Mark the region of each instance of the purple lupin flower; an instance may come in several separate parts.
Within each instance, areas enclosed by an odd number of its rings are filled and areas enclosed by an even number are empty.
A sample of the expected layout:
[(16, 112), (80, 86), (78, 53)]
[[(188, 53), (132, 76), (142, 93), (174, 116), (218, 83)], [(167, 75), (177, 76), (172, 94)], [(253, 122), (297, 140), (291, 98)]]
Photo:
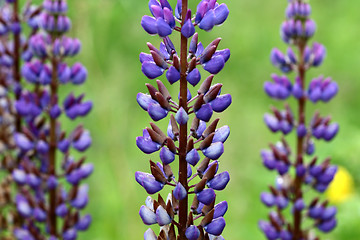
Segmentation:
[[(84, 83), (87, 77), (87, 70), (80, 62), (70, 65), (66, 63), (66, 58), (75, 56), (79, 53), (81, 45), (79, 40), (70, 38), (64, 35), (71, 28), (71, 22), (67, 15), (67, 4), (65, 0), (44, 0), (42, 7), (36, 8), (29, 6), (25, 8), (23, 18), (32, 29), (32, 35), (22, 44), (27, 47), (23, 54), (24, 63), (21, 69), (16, 64), (18, 59), (14, 58), (14, 88), (20, 88), (16, 93), (16, 100), (13, 104), (16, 111), (20, 126), (14, 128), (13, 141), (17, 149), (15, 158), (17, 162), (12, 168), (12, 178), (17, 187), (17, 193), (13, 203), (22, 219), (21, 225), (13, 227), (15, 239), (77, 239), (79, 232), (87, 230), (91, 223), (91, 217), (81, 213), (89, 201), (88, 192), (88, 186), (82, 182), (89, 177), (93, 171), (93, 165), (85, 162), (85, 157), (77, 159), (71, 155), (73, 151), (83, 152), (91, 146), (92, 140), (89, 132), (81, 124), (71, 131), (67, 131), (61, 127), (60, 116), (65, 114), (69, 120), (85, 117), (92, 110), (92, 103), (86, 99), (84, 94), (79, 95), (70, 93), (66, 96), (59, 95), (59, 89), (62, 85), (69, 84), (78, 85)], [(16, 76), (23, 77), (30, 85), (29, 90), (21, 88)], [(14, 43), (14, 49), (24, 49), (16, 43), (16, 37)], [(17, 9), (18, 1), (9, 1)], [(13, 32), (18, 33), (20, 29), (16, 28)], [(58, 155), (62, 160), (61, 165), (58, 159)]]
[[(22, 85), (21, 60), (30, 60), (33, 56), (28, 47), (28, 40), (37, 30), (37, 19), (42, 9), (32, 4), (26, 4), (23, 8), (23, 12), (20, 12), (20, 5), (19, 1), (13, 0), (7, 0), (0, 3), (0, 103), (0, 130), (1, 134), (0, 143), (0, 152), (1, 156), (5, 156), (0, 163), (0, 167), (1, 175), (5, 177), (0, 181), (0, 208), (3, 210), (0, 214), (0, 218), (3, 219), (1, 229), (1, 236), (7, 238), (13, 239), (11, 230), (20, 226), (21, 222), (12, 219), (19, 219), (21, 212), (13, 208), (17, 206), (15, 195), (19, 189), (13, 187), (15, 179), (20, 182), (20, 186), (25, 184), (26, 180), (34, 186), (38, 184), (37, 179), (32, 175), (26, 176), (23, 172), (13, 170), (18, 166), (20, 157), (18, 153), (22, 151), (16, 143), (20, 139), (21, 146), (27, 148), (32, 147), (32, 142), (23, 137), (22, 126), (24, 122), (24, 118), (16, 112), (15, 101), (20, 98), (23, 89)], [(26, 35), (22, 28), (26, 26), (29, 27), (30, 33)], [(43, 151), (45, 146), (41, 143), (38, 148)], [(41, 218), (39, 211), (35, 211), (36, 217)]]
[[(188, 9), (188, 0), (178, 0), (175, 9), (171, 7), (167, 0), (149, 0), (149, 8), (152, 16), (144, 16), (141, 21), (141, 25), (148, 34), (161, 36), (162, 41), (159, 47), (147, 42), (150, 53), (140, 53), (141, 69), (145, 76), (152, 80), (164, 74), (170, 85), (180, 82), (180, 89), (177, 99), (172, 97), (162, 81), (156, 79), (156, 87), (152, 84), (146, 84), (148, 93), (138, 93), (137, 101), (142, 109), (147, 111), (152, 120), (157, 121), (167, 118), (169, 123), (166, 131), (161, 130), (155, 123), (150, 123), (150, 127), (144, 129), (142, 135), (136, 138), (136, 143), (140, 150), (147, 154), (153, 154), (159, 151), (161, 162), (156, 163), (150, 160), (150, 167), (151, 173), (135, 172), (136, 181), (150, 194), (158, 193), (168, 186), (173, 188), (165, 200), (159, 193), (157, 200), (149, 196), (139, 212), (142, 221), (147, 225), (157, 224), (162, 227), (158, 236), (151, 228), (144, 233), (144, 240), (163, 239), (175, 240), (198, 239), (203, 236), (207, 239), (223, 239), (221, 235), (225, 226), (225, 221), (223, 217), (227, 210), (227, 201), (215, 205), (216, 191), (224, 190), (230, 179), (229, 172), (218, 173), (219, 164), (218, 160), (224, 152), (224, 143), (231, 132), (228, 126), (218, 127), (219, 119), (211, 121), (212, 115), (223, 111), (228, 108), (232, 100), (230, 94), (221, 94), (222, 84), (217, 83), (213, 84), (214, 75), (220, 72), (224, 67), (230, 56), (230, 49), (218, 50), (221, 38), (216, 39), (205, 47), (199, 41), (195, 26), (207, 31), (225, 21), (229, 13), (227, 6), (216, 1), (201, 0), (195, 12)], [(169, 36), (175, 31), (179, 32), (181, 39), (181, 49), (177, 52)], [(198, 68), (200, 64), (210, 75), (201, 82), (202, 77)], [(193, 97), (188, 87), (188, 83), (195, 87), (199, 86), (197, 93)], [(175, 163), (179, 164), (179, 175), (173, 173), (170, 165)], [(192, 195), (193, 201), (190, 210), (188, 204)], [(190, 183), (198, 177), (198, 183)], [(193, 174), (192, 166), (198, 168)], [(188, 38), (192, 39), (188, 47)], [(199, 223), (194, 222), (202, 217)], [(177, 234), (174, 227), (177, 226)]]
[[(267, 238), (272, 240), (279, 239), (299, 240), (304, 239), (320, 239), (315, 237), (315, 229), (326, 233), (334, 229), (337, 224), (335, 207), (329, 206), (328, 201), (322, 201), (318, 198), (313, 199), (305, 198), (303, 187), (307, 185), (320, 193), (324, 192), (332, 181), (338, 168), (330, 163), (330, 157), (320, 162), (317, 156), (311, 157), (314, 153), (314, 139), (329, 141), (335, 137), (339, 129), (339, 124), (331, 122), (331, 117), (322, 116), (316, 111), (311, 120), (307, 121), (305, 108), (308, 101), (315, 103), (319, 101), (328, 102), (337, 94), (338, 86), (331, 78), (318, 77), (306, 83), (306, 72), (313, 67), (318, 67), (322, 63), (326, 53), (324, 46), (318, 43), (309, 44), (310, 39), (314, 34), (316, 27), (315, 22), (310, 19), (311, 8), (309, 4), (301, 0), (289, 0), (286, 12), (286, 19), (281, 27), (281, 38), (290, 46), (285, 54), (278, 49), (273, 49), (271, 53), (271, 63), (285, 74), (295, 72), (296, 76), (293, 82), (288, 76), (271, 75), (273, 80), (265, 83), (264, 89), (268, 96), (277, 100), (285, 100), (293, 95), (297, 102), (297, 115), (292, 113), (290, 105), (285, 104), (285, 110), (279, 110), (272, 106), (272, 113), (265, 114), (264, 121), (272, 132), (280, 132), (284, 135), (289, 134), (295, 130), (297, 144), (293, 155), (291, 147), (283, 136), (281, 141), (276, 144), (270, 144), (270, 150), (263, 150), (261, 154), (265, 167), (271, 170), (276, 170), (279, 176), (276, 187), (270, 186), (269, 191), (261, 194), (261, 200), (266, 207), (278, 209), (269, 215), (269, 221), (260, 221), (259, 226)], [(314, 223), (310, 229), (302, 225), (304, 218), (311, 219)], [(292, 214), (289, 218), (283, 211), (289, 208)]]

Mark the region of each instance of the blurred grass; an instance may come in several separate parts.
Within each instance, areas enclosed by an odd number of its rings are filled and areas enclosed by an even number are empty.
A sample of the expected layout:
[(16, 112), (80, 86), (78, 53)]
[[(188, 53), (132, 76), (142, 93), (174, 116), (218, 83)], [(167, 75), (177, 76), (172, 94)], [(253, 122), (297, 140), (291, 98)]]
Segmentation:
[[(80, 38), (83, 44), (83, 50), (77, 59), (88, 67), (90, 78), (83, 88), (73, 90), (77, 92), (86, 91), (87, 97), (95, 102), (95, 108), (90, 117), (85, 120), (85, 126), (91, 130), (94, 144), (88, 154), (88, 160), (95, 163), (97, 169), (89, 182), (91, 189), (91, 201), (87, 210), (92, 214), (94, 220), (91, 229), (79, 238), (84, 239), (98, 240), (111, 239), (142, 239), (143, 232), (148, 228), (142, 224), (137, 211), (148, 194), (133, 180), (135, 171), (148, 171), (148, 157), (141, 153), (135, 145), (135, 137), (141, 134), (141, 129), (149, 124), (149, 116), (137, 106), (135, 98), (139, 91), (145, 91), (145, 83), (150, 81), (141, 72), (138, 56), (141, 51), (147, 52), (146, 42), (150, 41), (157, 46), (160, 42), (159, 38), (149, 36), (141, 29), (140, 22), (142, 15), (149, 14), (146, 1), (108, 0), (69, 1), (71, 17), (73, 21), (72, 35)], [(223, 37), (220, 48), (231, 48), (232, 55), (224, 70), (214, 80), (224, 84), (223, 92), (231, 93), (233, 97), (233, 104), (221, 117), (221, 125), (228, 124), (232, 130), (230, 138), (225, 145), (226, 151), (222, 158), (221, 170), (229, 170), (232, 178), (226, 190), (219, 194), (218, 200), (226, 199), (231, 207), (226, 215), (227, 226), (223, 235), (226, 239), (249, 240), (265, 239), (257, 228), (257, 221), (261, 218), (265, 218), (268, 210), (259, 203), (259, 193), (275, 180), (275, 175), (265, 170), (262, 166), (258, 152), (270, 142), (278, 140), (280, 135), (272, 136), (262, 123), (262, 116), (271, 104), (281, 105), (267, 98), (262, 90), (263, 82), (268, 79), (272, 72), (277, 72), (269, 62), (269, 53), (274, 46), (286, 50), (279, 36), (279, 27), (283, 19), (286, 1), (237, 0), (227, 0), (226, 3), (231, 11), (229, 18), (222, 27), (218, 27), (209, 33), (200, 32), (200, 39), (206, 45), (216, 37)], [(314, 40), (324, 43), (327, 48), (328, 56), (322, 68), (311, 71), (310, 76), (315, 76), (322, 73), (337, 80), (341, 90), (337, 98), (327, 105), (319, 104), (315, 107), (323, 114), (330, 114), (341, 124), (341, 130), (336, 140), (328, 144), (317, 144), (317, 152), (321, 159), (332, 155), (334, 162), (348, 169), (359, 187), (360, 175), (359, 147), (360, 143), (359, 107), (360, 71), (359, 62), (360, 58), (359, 29), (360, 16), (358, 12), (360, 2), (356, 0), (340, 1), (312, 0), (313, 16), (319, 27)], [(360, 200), (357, 193), (351, 200), (339, 205), (339, 227), (324, 239), (338, 239), (356, 240), (360, 239), (360, 230), (358, 226), (360, 215)], [(192, 6), (196, 6), (197, 1), (190, 1)], [(162, 121), (160, 125), (165, 126), (167, 121)], [(316, 108), (310, 107), (308, 111), (311, 112)], [(153, 156), (157, 161), (157, 154)]]

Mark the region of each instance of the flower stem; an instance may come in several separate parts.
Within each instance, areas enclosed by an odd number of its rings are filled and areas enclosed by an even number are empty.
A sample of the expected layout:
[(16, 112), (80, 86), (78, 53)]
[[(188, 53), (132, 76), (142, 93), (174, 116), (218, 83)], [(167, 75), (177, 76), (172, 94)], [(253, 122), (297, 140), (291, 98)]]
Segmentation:
[[(187, 104), (187, 85), (186, 74), (188, 62), (187, 63), (188, 39), (181, 34), (181, 50), (180, 63), (181, 67), (180, 72), (181, 75), (180, 80), (180, 95), (179, 106), (183, 107), (184, 111), (188, 111)], [(180, 125), (179, 151), (179, 181), (184, 187), (188, 192), (187, 173), (186, 151), (187, 143), (187, 123)], [(182, 200), (180, 200), (179, 207), (179, 224), (178, 231), (180, 240), (186, 240), (185, 231), (186, 233), (186, 226), (188, 214), (188, 198), (187, 196)], [(188, 0), (182, 0), (182, 19), (181, 26), (183, 26), (188, 8)]]
[[(57, 147), (56, 130), (56, 119), (50, 117), (50, 138), (49, 161), (49, 175), (56, 176), (56, 151)], [(56, 188), (50, 191), (49, 201), (50, 205), (48, 217), (50, 232), (51, 235), (57, 236), (57, 221), (56, 212), (57, 196), (57, 192)], [(52, 68), (52, 79), (50, 87), (51, 89), (51, 99), (55, 99), (57, 94), (58, 89), (57, 78), (57, 64), (58, 66), (57, 60), (54, 55), (51, 60)], [(55, 39), (53, 36), (53, 43)]]
[[(13, 70), (13, 75), (14, 79), (18, 85), (21, 81), (20, 66), (20, 51), (21, 47), (20, 38), (20, 33), (15, 31), (14, 36), (14, 42), (13, 57), (14, 61)], [(13, 21), (16, 23), (20, 22), (19, 21), (19, 1), (15, 0), (13, 4)], [(17, 132), (21, 131), (21, 115), (20, 117), (17, 113), (16, 115), (15, 124), (16, 130)], [(16, 100), (20, 99), (20, 95), (17, 91), (15, 98), (16, 96)]]
[[(304, 56), (305, 42), (301, 40), (298, 45), (300, 58), (299, 68), (298, 71), (301, 83), (301, 88), (305, 90), (305, 69)], [(293, 240), (297, 240), (301, 239), (302, 233), (301, 228), (302, 216), (301, 211), (294, 210), (294, 229)], [(301, 187), (303, 182), (303, 177), (296, 176), (294, 183), (294, 194), (295, 196), (293, 202), (294, 204), (298, 199), (302, 198), (302, 191)], [(299, 124), (305, 124), (305, 115), (306, 99), (307, 98), (303, 97), (298, 100), (298, 112)], [(297, 136), (297, 150), (296, 159), (297, 163), (301, 163), (297, 161), (302, 161), (303, 153), (304, 137)]]

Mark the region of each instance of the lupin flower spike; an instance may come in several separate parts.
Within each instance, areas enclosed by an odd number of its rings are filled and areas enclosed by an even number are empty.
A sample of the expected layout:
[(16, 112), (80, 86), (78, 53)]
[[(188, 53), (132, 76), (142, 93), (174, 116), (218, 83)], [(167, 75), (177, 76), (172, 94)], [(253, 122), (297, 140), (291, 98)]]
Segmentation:
[[(77, 239), (78, 232), (87, 230), (91, 223), (91, 216), (80, 213), (88, 202), (88, 185), (81, 183), (92, 174), (93, 165), (85, 162), (85, 157), (78, 159), (72, 157), (73, 151), (83, 152), (89, 148), (92, 142), (89, 131), (79, 124), (72, 132), (63, 131), (59, 118), (63, 113), (71, 120), (86, 116), (92, 110), (92, 103), (85, 100), (84, 94), (76, 96), (72, 93), (65, 97), (58, 94), (60, 86), (71, 83), (77, 85), (84, 83), (87, 77), (87, 69), (80, 63), (76, 63), (72, 66), (68, 66), (64, 59), (77, 55), (81, 47), (79, 40), (64, 36), (71, 26), (70, 20), (67, 16), (67, 0), (44, 0), (41, 7), (33, 7), (28, 4), (21, 19), (26, 21), (33, 31), (28, 40), (20, 41), (21, 25), (16, 24), (20, 17), (15, 14), (15, 23), (7, 25), (0, 18), (0, 28), (5, 24), (15, 34), (13, 48), (14, 52), (12, 61), (7, 61), (13, 63), (13, 75), (9, 74), (16, 97), (12, 108), (16, 110), (16, 117), (13, 135), (13, 142), (16, 148), (16, 162), (9, 170), (12, 179), (17, 187), (14, 203), (21, 220), (21, 225), (12, 226), (14, 238), (21, 240), (44, 239), (59, 239), (70, 240)], [(8, 0), (7, 4), (13, 6), (13, 12), (17, 12), (19, 5), (18, 0)], [(31, 86), (28, 90), (21, 86), (20, 80), (22, 76)], [(21, 54), (24, 64), (20, 70), (20, 50), (24, 50)]]
[[(332, 181), (338, 168), (330, 163), (330, 158), (320, 161), (317, 156), (313, 157), (315, 150), (314, 139), (329, 141), (335, 137), (339, 129), (338, 123), (332, 123), (330, 117), (322, 117), (319, 112), (315, 113), (311, 120), (307, 120), (305, 108), (309, 99), (313, 104), (319, 101), (328, 102), (337, 94), (338, 86), (332, 79), (321, 76), (310, 81), (306, 82), (306, 74), (311, 68), (320, 66), (326, 54), (325, 47), (318, 43), (308, 44), (314, 34), (316, 27), (315, 23), (310, 17), (311, 9), (310, 4), (302, 0), (289, 0), (286, 12), (286, 19), (281, 27), (281, 37), (289, 46), (286, 53), (274, 48), (271, 53), (271, 63), (285, 74), (295, 71), (296, 77), (292, 82), (288, 76), (272, 75), (272, 81), (264, 83), (264, 89), (268, 96), (276, 100), (284, 100), (293, 96), (297, 102), (297, 115), (293, 114), (289, 105), (285, 103), (285, 110), (279, 110), (273, 106), (270, 113), (265, 114), (264, 121), (272, 132), (281, 132), (285, 135), (295, 132), (296, 136), (296, 147), (293, 151), (284, 136), (278, 144), (270, 144), (270, 149), (262, 151), (261, 156), (265, 167), (270, 170), (275, 170), (278, 174), (275, 187), (270, 186), (268, 191), (261, 194), (261, 200), (267, 207), (275, 209), (269, 215), (269, 221), (260, 221), (259, 226), (267, 238), (271, 240), (280, 239), (286, 240), (319, 239), (316, 235), (316, 230), (327, 233), (333, 230), (337, 224), (335, 207), (329, 205), (327, 201), (322, 201), (318, 198), (310, 199), (305, 194), (304, 187), (310, 187), (320, 193), (324, 192)], [(313, 223), (310, 229), (303, 225), (303, 219), (310, 219)], [(287, 209), (291, 211), (290, 217), (282, 212)]]
[[(38, 26), (37, 20), (42, 9), (32, 4), (26, 4), (20, 13), (20, 2), (16, 0), (1, 1), (0, 8), (0, 130), (1, 134), (0, 145), (0, 152), (1, 156), (0, 163), (0, 170), (5, 179), (1, 179), (0, 196), (0, 207), (2, 210), (0, 214), (0, 238), (11, 238), (12, 230), (21, 225), (19, 214), (14, 207), (15, 196), (13, 190), (17, 189), (12, 186), (15, 185), (12, 175), (15, 167), (19, 164), (20, 158), (18, 154), (19, 150), (15, 143), (15, 132), (22, 132), (23, 117), (14, 110), (15, 106), (15, 101), (20, 98), (22, 91), (22, 79), (20, 65), (21, 67), (21, 60), (30, 60), (33, 56), (28, 47), (28, 39), (37, 32)], [(29, 34), (25, 34), (21, 29), (26, 26), (30, 28)], [(15, 174), (20, 178), (22, 175)]]
[[(149, 7), (152, 16), (144, 16), (141, 21), (141, 25), (148, 34), (161, 36), (162, 41), (158, 49), (152, 43), (147, 43), (150, 53), (140, 53), (141, 69), (145, 76), (152, 80), (164, 74), (170, 85), (180, 82), (180, 90), (177, 100), (171, 96), (164, 83), (158, 79), (155, 84), (146, 84), (149, 94), (141, 93), (137, 94), (137, 101), (142, 109), (148, 112), (153, 121), (159, 121), (167, 117), (169, 124), (166, 132), (162, 130), (154, 123), (150, 123), (150, 127), (144, 128), (142, 136), (137, 137), (136, 143), (140, 150), (147, 154), (153, 154), (159, 151), (161, 162), (156, 163), (150, 160), (150, 173), (136, 172), (135, 177), (137, 182), (145, 189), (148, 194), (155, 194), (168, 187), (173, 188), (165, 199), (159, 194), (157, 198), (148, 197), (139, 212), (142, 221), (147, 225), (157, 224), (161, 227), (159, 235), (150, 228), (144, 234), (144, 240), (168, 239), (173, 240), (224, 239), (221, 235), (225, 226), (224, 216), (228, 206), (226, 201), (216, 204), (216, 191), (223, 190), (229, 182), (230, 177), (228, 172), (218, 173), (219, 164), (218, 160), (224, 152), (224, 143), (231, 132), (228, 126), (217, 128), (220, 119), (210, 121), (214, 112), (221, 112), (228, 108), (232, 100), (230, 94), (221, 94), (222, 84), (218, 83), (213, 84), (214, 75), (221, 71), (230, 56), (230, 49), (217, 50), (221, 39), (216, 39), (205, 48), (198, 40), (197, 26), (201, 29), (209, 31), (216, 25), (222, 24), (228, 16), (229, 11), (225, 3), (220, 4), (212, 0), (201, 0), (195, 12), (188, 9), (188, 0), (178, 0), (175, 9), (171, 7), (167, 0), (149, 0)], [(169, 37), (174, 31), (180, 32), (181, 41), (181, 48), (178, 52)], [(205, 70), (211, 74), (200, 85), (201, 75), (197, 65), (202, 65)], [(194, 98), (188, 88), (189, 84), (199, 88)], [(171, 165), (177, 163), (179, 167), (178, 175), (172, 171)], [(190, 196), (194, 197), (189, 210)], [(199, 183), (190, 182), (199, 177)], [(201, 161), (201, 152), (205, 156)], [(188, 47), (188, 39), (192, 39)]]

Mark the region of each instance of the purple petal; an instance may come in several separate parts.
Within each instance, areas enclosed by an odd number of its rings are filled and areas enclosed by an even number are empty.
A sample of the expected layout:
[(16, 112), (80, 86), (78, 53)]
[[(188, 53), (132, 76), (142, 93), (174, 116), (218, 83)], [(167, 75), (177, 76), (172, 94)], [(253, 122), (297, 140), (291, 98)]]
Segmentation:
[(63, 218), (67, 215), (68, 211), (68, 209), (66, 205), (67, 204), (61, 204), (57, 206), (56, 211), (56, 215), (62, 218)]
[(222, 142), (224, 143), (227, 139), (230, 134), (230, 130), (229, 126), (225, 125), (227, 126), (224, 126), (218, 129), (216, 129), (214, 137), (212, 142)]
[(294, 205), (294, 209), (297, 211), (302, 211), (306, 206), (304, 200), (301, 198), (297, 200), (296, 201)]
[(314, 129), (313, 130), (312, 132), (313, 136), (317, 138), (318, 139), (323, 138), (326, 130), (327, 129), (323, 124), (321, 125), (320, 125)]
[(144, 240), (157, 240), (158, 238), (152, 229), (149, 228), (144, 234)]
[(84, 164), (79, 168), (80, 174), (82, 179), (84, 179), (91, 175), (92, 174), (94, 169), (94, 165), (91, 163), (86, 163), (88, 164)]
[(172, 10), (171, 6), (167, 0), (160, 0), (160, 5), (161, 3), (162, 8), (168, 8), (171, 12)]
[(36, 145), (36, 149), (38, 153), (42, 154), (46, 154), (49, 150), (49, 146), (45, 141), (41, 140), (39, 140)]
[(204, 16), (201, 20), (198, 25), (200, 29), (202, 29), (206, 31), (210, 31), (214, 26), (216, 21), (216, 16), (214, 10), (210, 10), (206, 12)]
[(326, 233), (332, 231), (337, 225), (337, 220), (334, 218), (328, 221), (324, 222), (323, 222), (317, 225), (318, 229), (323, 232)]
[(320, 87), (316, 87), (314, 90), (313, 88), (309, 94), (309, 99), (313, 102), (315, 103), (321, 99), (322, 93)]
[(196, 57), (200, 57), (202, 54), (204, 50), (204, 48), (201, 42), (197, 45), (197, 49), (195, 55)]
[(170, 66), (170, 67), (166, 73), (167, 80), (168, 80), (170, 84), (172, 84), (176, 82), (180, 79), (180, 73), (174, 66)]
[(165, 37), (171, 34), (172, 32), (172, 30), (168, 23), (166, 23), (164, 19), (160, 18), (157, 18), (156, 23), (156, 25), (157, 31), (160, 37)]
[(203, 154), (207, 157), (214, 160), (218, 159), (223, 153), (224, 151), (224, 147), (222, 142), (216, 142), (218, 143), (213, 143), (207, 148), (202, 150)]
[(187, 239), (190, 240), (196, 240), (198, 239), (200, 235), (200, 231), (199, 230), (195, 225), (190, 225), (192, 226), (189, 226), (186, 230), (185, 234)]
[(84, 131), (80, 137), (79, 139), (74, 142), (73, 143), (73, 147), (77, 150), (81, 152), (85, 151), (92, 143), (92, 140), (89, 132), (88, 131)]
[(186, 190), (181, 183), (178, 183), (174, 189), (173, 192), (174, 197), (178, 200), (182, 200), (183, 199), (187, 196), (187, 192)]
[(314, 34), (316, 29), (316, 25), (314, 21), (310, 19), (308, 19), (307, 21), (306, 19), (305, 26), (305, 36), (308, 38), (312, 37)]
[(88, 102), (85, 102), (80, 105), (79, 106), (78, 111), (78, 115), (81, 116), (86, 116), (91, 110), (93, 106), (93, 103), (90, 101), (86, 101)]
[(222, 201), (224, 202), (221, 202), (216, 205), (215, 204), (214, 210), (214, 214), (213, 219), (215, 219), (219, 217), (223, 217), (227, 211), (228, 209), (228, 203), (226, 201)]
[(22, 185), (26, 183), (26, 176), (27, 176), (25, 172), (26, 171), (24, 171), (20, 169), (16, 169), (12, 172), (12, 176), (15, 182), (18, 184)]
[(192, 19), (188, 19), (184, 24), (181, 29), (181, 32), (184, 37), (189, 38), (194, 35), (195, 31), (195, 28), (191, 20)]
[(303, 124), (302, 124), (298, 126), (297, 131), (297, 135), (300, 137), (305, 137), (307, 133), (307, 129), (305, 125)]
[(166, 7), (166, 8), (163, 9), (164, 13), (164, 17), (165, 21), (169, 24), (170, 28), (172, 28), (173, 29), (176, 25), (175, 19), (173, 14), (171, 10), (170, 9)]
[(20, 149), (24, 151), (28, 151), (34, 148), (34, 144), (23, 134), (19, 133), (16, 133), (14, 137), (15, 142), (16, 144)]
[(146, 32), (152, 35), (157, 34), (158, 32), (156, 25), (156, 19), (152, 17), (148, 16), (143, 16), (141, 21), (141, 25)]
[(144, 62), (147, 61), (153, 62), (154, 60), (151, 54), (149, 54), (141, 52), (139, 56), (139, 59), (142, 64)]
[(220, 95), (218, 96), (212, 101), (210, 103), (213, 110), (213, 111), (218, 112), (222, 112), (228, 108), (232, 102), (232, 98), (230, 94), (223, 94), (225, 95)]
[(201, 76), (200, 71), (196, 68), (194, 69), (188, 74), (186, 78), (189, 83), (193, 86), (196, 86), (199, 82), (201, 80)]
[(207, 183), (208, 187), (212, 188), (212, 189), (220, 191), (221, 190), (225, 189), (226, 186), (230, 180), (230, 176), (228, 172), (226, 171), (224, 172), (223, 172), (214, 176), (214, 178), (212, 179)]
[(33, 215), (36, 220), (40, 222), (44, 222), (47, 218), (47, 215), (45, 211), (40, 208), (35, 208), (33, 212)]
[(142, 93), (138, 93), (137, 96), (137, 101), (138, 103), (141, 107), (142, 108), (146, 111), (147, 111), (150, 105), (153, 104), (157, 104), (157, 102), (151, 98), (151, 96), (147, 94)]
[(222, 50), (216, 51), (213, 56), (222, 56), (225, 62), (226, 63), (229, 59), (231, 54), (229, 49), (224, 49)]
[(175, 118), (177, 122), (179, 125), (183, 125), (187, 123), (189, 119), (189, 117), (185, 110), (181, 107), (180, 108), (177, 112), (175, 116)]
[(76, 240), (77, 238), (77, 231), (75, 229), (71, 228), (67, 230), (62, 234), (63, 239), (66, 240)]
[(152, 13), (153, 15), (156, 19), (159, 18), (164, 18), (164, 14), (163, 9), (161, 6), (160, 6), (155, 5), (151, 6)]
[(77, 226), (75, 226), (78, 231), (86, 231), (89, 227), (92, 221), (92, 219), (90, 215), (88, 215), (90, 214), (86, 215), (80, 218), (76, 225)]
[(150, 139), (150, 140), (141, 136), (136, 138), (136, 143), (139, 149), (145, 153), (148, 154), (150, 154), (159, 150), (161, 146), (158, 143), (154, 142)]
[(168, 113), (168, 111), (160, 106), (160, 104), (156, 104), (158, 103), (154, 104), (151, 104), (148, 109), (148, 112), (150, 116), (154, 121), (158, 121), (166, 117)]
[[(197, 138), (200, 138), (203, 133), (206, 129), (206, 123), (203, 121), (201, 119), (197, 130), (196, 131)], [(212, 141), (215, 142), (217, 141)], [(214, 137), (215, 139), (215, 136)]]
[(213, 113), (213, 110), (209, 102), (208, 104), (206, 104), (202, 105), (200, 109), (199, 110), (195, 112), (197, 118), (206, 122), (208, 122), (210, 120)]
[(150, 176), (145, 177), (142, 182), (142, 185), (147, 192), (149, 194), (153, 194), (158, 192), (163, 189), (164, 186), (165, 185), (155, 180), (155, 179), (151, 174), (151, 178)]
[(225, 64), (224, 58), (221, 56), (214, 56), (207, 62), (203, 64), (203, 66), (204, 70), (205, 70), (212, 74), (216, 74), (220, 72), (223, 68)]
[(166, 147), (163, 147), (160, 152), (160, 158), (163, 163), (164, 164), (166, 165), (172, 163), (175, 159), (175, 154)]
[(73, 185), (77, 185), (80, 181), (82, 178), (82, 176), (81, 171), (80, 171), (76, 169), (77, 170), (73, 170), (70, 174), (67, 174), (66, 178), (67, 182)]
[(187, 178), (190, 178), (192, 175), (192, 169), (189, 163), (187, 165)]
[(200, 202), (206, 205), (208, 205), (212, 203), (215, 199), (216, 195), (213, 189), (209, 188), (210, 189), (205, 189), (198, 193), (197, 192), (197, 197), (199, 201)]
[(156, 224), (157, 222), (156, 218), (156, 214), (149, 208), (148, 207), (143, 205), (140, 209), (139, 214), (142, 220), (145, 225), (149, 225)]
[(289, 200), (283, 196), (279, 195), (281, 196), (277, 196), (276, 199), (276, 205), (281, 209), (282, 209), (286, 208), (289, 202)]
[(322, 220), (328, 220), (332, 218), (336, 215), (337, 211), (337, 208), (333, 206), (329, 207), (327, 207), (324, 211), (321, 217)]
[(223, 23), (227, 18), (229, 14), (229, 10), (226, 4), (222, 3), (214, 9), (215, 17), (215, 25), (219, 25)]
[(264, 120), (265, 124), (269, 127), (271, 131), (275, 132), (279, 130), (280, 128), (280, 123), (276, 117), (270, 114), (266, 113), (264, 116)]
[(267, 192), (263, 193), (262, 192), (260, 199), (261, 197), (261, 201), (268, 207), (271, 207), (275, 205), (275, 198), (273, 194), (269, 193), (265, 193)]
[(141, 69), (145, 76), (149, 78), (149, 79), (153, 79), (156, 78), (160, 76), (164, 73), (164, 69), (156, 65), (155, 62), (153, 62), (145, 61), (144, 63), (143, 61), (142, 67)]
[(324, 102), (328, 102), (331, 99), (337, 94), (338, 90), (338, 86), (336, 82), (332, 82), (327, 86), (323, 90), (321, 98)]
[(159, 206), (156, 211), (156, 217), (157, 223), (161, 226), (167, 225), (171, 223), (172, 221), (171, 217), (169, 215), (165, 209), (161, 206)]
[(79, 63), (75, 63), (71, 69), (71, 74), (70, 78), (72, 83), (76, 85), (78, 85), (83, 83), (86, 81), (88, 73), (86, 68), (81, 64)]
[(152, 9), (152, 7), (153, 5), (161, 7), (159, 6), (161, 6), (159, 2), (157, 1), (159, 0), (149, 0), (149, 3), (148, 4), (150, 12), (153, 14)]
[(204, 227), (205, 231), (210, 234), (217, 236), (221, 235), (225, 227), (226, 223), (224, 218), (222, 217), (218, 217), (220, 218), (215, 219), (210, 223)]
[(19, 213), (24, 217), (30, 217), (32, 213), (32, 209), (28, 202), (27, 201), (22, 195), (18, 194), (17, 196), (16, 194), (16, 207)]
[(193, 149), (187, 153), (186, 157), (186, 161), (193, 166), (194, 166), (199, 162), (200, 158), (200, 156), (197, 150), (195, 149)]

